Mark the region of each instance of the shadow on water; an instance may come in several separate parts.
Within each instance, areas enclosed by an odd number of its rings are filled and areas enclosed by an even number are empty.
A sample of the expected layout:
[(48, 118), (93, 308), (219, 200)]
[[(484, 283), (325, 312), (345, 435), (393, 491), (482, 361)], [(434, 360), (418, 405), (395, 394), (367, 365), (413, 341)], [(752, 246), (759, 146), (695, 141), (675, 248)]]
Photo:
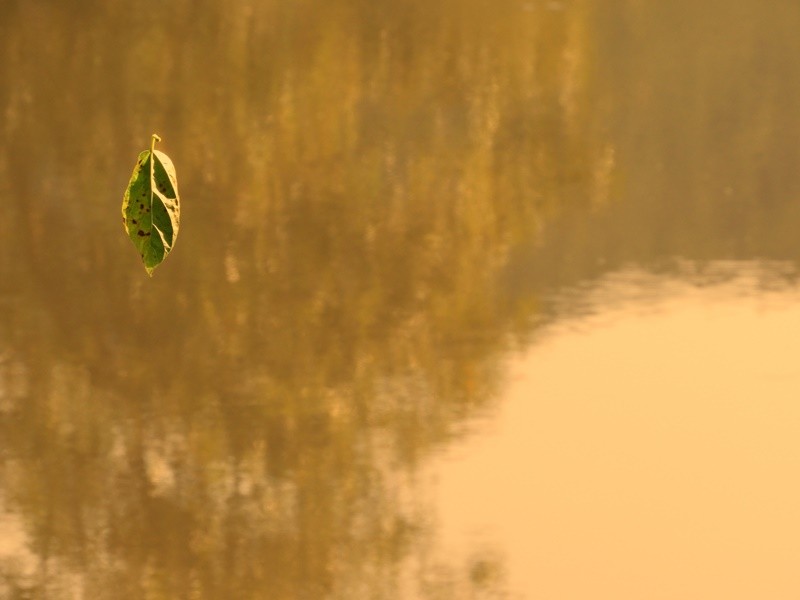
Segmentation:
[[(447, 565), (425, 551), (435, 531), (415, 470), (420, 461), (456, 435), (467, 416), (491, 407), (504, 349), (529, 326), (536, 299), (510, 296), (496, 282), (512, 248), (531, 237), (562, 207), (600, 199), (610, 173), (609, 152), (586, 101), (588, 31), (582, 6), (468, 2), (204, 2), (139, 3), (136, 9), (87, 0), (77, 8), (54, 2), (5, 2), (0, 51), (0, 193), (5, 208), (0, 233), (10, 251), (0, 255), (0, 434), (2, 438), (0, 504), (6, 543), (0, 546), (0, 590), (13, 598), (252, 598), (455, 597), (501, 588), (500, 567), (479, 557), (473, 565)], [(120, 226), (119, 203), (134, 160), (155, 130), (176, 164), (184, 211), (177, 249), (149, 281)]]

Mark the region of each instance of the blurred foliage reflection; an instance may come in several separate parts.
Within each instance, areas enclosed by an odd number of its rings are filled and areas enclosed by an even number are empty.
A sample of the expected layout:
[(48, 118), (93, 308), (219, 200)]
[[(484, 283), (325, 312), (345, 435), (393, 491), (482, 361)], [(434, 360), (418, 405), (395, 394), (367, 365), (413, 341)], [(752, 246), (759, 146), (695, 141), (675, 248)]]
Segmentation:
[[(458, 598), (502, 593), (502, 566), (483, 556), (470, 565), (446, 565), (426, 551), (433, 528), (414, 468), (427, 453), (457, 433), (465, 418), (491, 404), (501, 351), (526, 329), (537, 304), (495, 284), (513, 246), (536, 235), (551, 214), (565, 204), (604, 203), (614, 157), (596, 125), (598, 108), (587, 103), (588, 11), (580, 4), (461, 1), (212, 2), (144, 0), (136, 7), (90, 0), (79, 3), (9, 1), (0, 6), (0, 197), (4, 205), (0, 233), (10, 251), (0, 254), (0, 514), (23, 529), (17, 550), (0, 554), (0, 592), (11, 598)], [(181, 241), (152, 281), (145, 279), (119, 223), (119, 204), (133, 161), (155, 130), (177, 165), (184, 206)]]

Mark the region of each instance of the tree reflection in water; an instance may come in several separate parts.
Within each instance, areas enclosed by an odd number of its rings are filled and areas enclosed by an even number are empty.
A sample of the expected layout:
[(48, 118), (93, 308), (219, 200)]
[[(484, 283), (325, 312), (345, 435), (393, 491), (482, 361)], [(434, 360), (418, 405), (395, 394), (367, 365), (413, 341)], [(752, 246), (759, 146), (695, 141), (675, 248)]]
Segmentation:
[[(429, 2), (170, 2), (125, 6), (85, 0), (78, 9), (53, 2), (6, 2), (0, 34), (0, 194), (5, 205), (0, 233), (10, 251), (0, 255), (0, 509), (26, 543), (0, 555), (0, 591), (12, 598), (456, 598), (503, 593), (502, 564), (493, 556), (478, 556), (470, 565), (450, 565), (430, 550), (436, 526), (415, 467), (459, 432), (466, 418), (492, 406), (505, 348), (528, 330), (537, 302), (497, 282), (512, 247), (535, 236), (550, 215), (564, 205), (602, 201), (612, 164), (587, 100), (588, 13), (579, 2), (553, 11), (537, 3)], [(161, 133), (183, 186), (182, 240), (152, 281), (144, 278), (119, 224), (119, 206), (131, 159), (153, 131)]]

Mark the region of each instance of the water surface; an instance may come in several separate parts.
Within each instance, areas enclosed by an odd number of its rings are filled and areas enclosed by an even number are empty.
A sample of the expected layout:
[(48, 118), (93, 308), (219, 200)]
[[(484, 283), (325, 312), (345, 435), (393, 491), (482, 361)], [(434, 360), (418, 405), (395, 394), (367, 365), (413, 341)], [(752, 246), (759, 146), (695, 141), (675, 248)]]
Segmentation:
[[(0, 596), (12, 599), (550, 598), (733, 597), (796, 597), (792, 470), (798, 373), (794, 368), (800, 209), (797, 32), (800, 9), (786, 2), (765, 10), (759, 2), (521, 1), (283, 2), (139, 2), (134, 8), (91, 0), (73, 3), (6, 1), (0, 7), (0, 388)], [(155, 131), (176, 165), (184, 206), (176, 249), (150, 280), (121, 228), (119, 204), (135, 160)]]

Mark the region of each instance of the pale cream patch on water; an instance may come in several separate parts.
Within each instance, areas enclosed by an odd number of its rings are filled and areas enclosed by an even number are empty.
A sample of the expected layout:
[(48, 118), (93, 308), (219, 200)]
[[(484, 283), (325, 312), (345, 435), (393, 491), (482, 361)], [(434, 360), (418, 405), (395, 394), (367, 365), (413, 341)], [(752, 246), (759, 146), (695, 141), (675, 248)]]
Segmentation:
[[(464, 560), (478, 548), (488, 548), (502, 557), (511, 597), (575, 599), (708, 598), (793, 598), (800, 595), (797, 568), (800, 551), (800, 411), (800, 292), (789, 284), (764, 285), (768, 272), (739, 264), (740, 276), (683, 280), (657, 277), (634, 270), (614, 274), (584, 292), (584, 309), (551, 327), (510, 365), (508, 385), (500, 415), (485, 424), (484, 431), (451, 448), (430, 469), (436, 481), (443, 552), (454, 561)], [(721, 271), (735, 272), (736, 265), (722, 266)]]
[[(35, 574), (38, 562), (37, 558), (30, 549), (30, 538), (25, 530), (23, 522), (17, 513), (7, 511), (6, 504), (1, 493), (0, 495), (0, 573), (4, 573), (18, 580), (31, 578)], [(10, 594), (10, 590), (4, 588), (5, 583), (0, 579), (0, 597)]]

